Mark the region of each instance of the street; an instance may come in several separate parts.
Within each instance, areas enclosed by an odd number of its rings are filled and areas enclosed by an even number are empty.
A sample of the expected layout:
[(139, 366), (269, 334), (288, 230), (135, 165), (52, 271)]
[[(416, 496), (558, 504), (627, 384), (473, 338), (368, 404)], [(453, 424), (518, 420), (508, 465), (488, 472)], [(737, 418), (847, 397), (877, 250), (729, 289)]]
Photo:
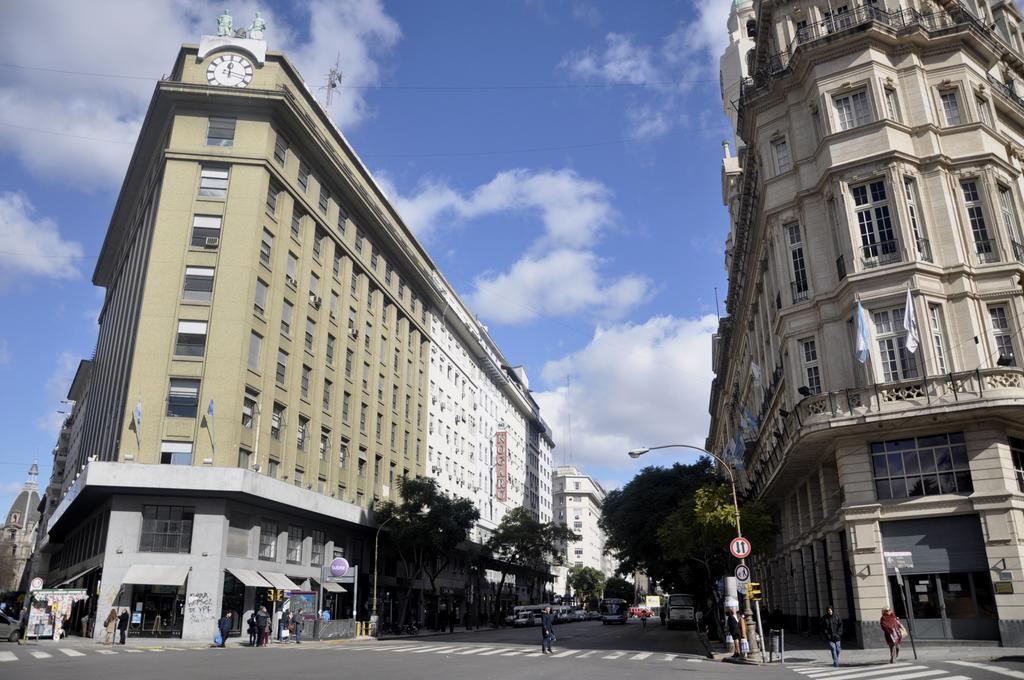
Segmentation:
[(495, 679), (582, 677), (592, 680), (677, 677), (681, 673), (695, 673), (718, 680), (757, 678), (770, 680), (999, 680), (1006, 677), (1024, 678), (1024, 660), (1020, 657), (974, 661), (953, 660), (889, 663), (853, 663), (837, 669), (820, 662), (810, 663), (794, 653), (792, 664), (755, 667), (712, 661), (704, 655), (694, 632), (670, 631), (655, 623), (644, 627), (634, 620), (624, 626), (604, 626), (594, 621), (557, 626), (554, 655), (540, 655), (538, 628), (491, 630), (405, 639), (353, 641), (276, 645), (264, 650), (235, 645), (223, 649), (172, 645), (153, 640), (130, 640), (128, 646), (105, 647), (75, 638), (58, 643), (33, 641), (25, 646), (5, 645), (0, 649), (0, 666), (7, 666), (5, 675), (40, 674), (46, 677), (72, 676), (79, 680), (99, 680), (111, 677), (144, 677), (148, 680), (191, 678), (265, 678), (283, 675), (348, 676), (394, 680), (448, 680), (452, 678)]

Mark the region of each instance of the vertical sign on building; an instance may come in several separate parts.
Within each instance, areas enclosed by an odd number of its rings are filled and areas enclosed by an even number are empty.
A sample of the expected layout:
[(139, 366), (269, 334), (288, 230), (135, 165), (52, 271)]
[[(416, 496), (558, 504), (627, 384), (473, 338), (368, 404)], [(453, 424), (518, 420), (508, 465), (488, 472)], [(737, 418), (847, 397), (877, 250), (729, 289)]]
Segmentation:
[(495, 494), (497, 500), (502, 502), (507, 501), (507, 431), (500, 431), (496, 433), (496, 459), (495, 463), (496, 469)]

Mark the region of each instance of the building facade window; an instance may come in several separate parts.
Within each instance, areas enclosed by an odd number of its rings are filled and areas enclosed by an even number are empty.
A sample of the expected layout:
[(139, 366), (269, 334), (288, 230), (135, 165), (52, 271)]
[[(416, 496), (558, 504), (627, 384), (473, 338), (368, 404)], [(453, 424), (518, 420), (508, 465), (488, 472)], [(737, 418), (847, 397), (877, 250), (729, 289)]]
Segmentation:
[(872, 117), (866, 90), (840, 95), (833, 99), (837, 117), (837, 125), (840, 130), (846, 130), (861, 126), (870, 122)]
[(275, 161), (282, 167), (286, 165), (288, 149), (288, 144), (285, 138), (279, 133), (277, 133), (275, 141), (274, 156)]
[(190, 553), (194, 516), (194, 508), (179, 506), (144, 505), (142, 512), (142, 524), (140, 537), (139, 552)]
[(1018, 490), (1024, 493), (1024, 438), (1009, 437), (1008, 441), (1011, 453), (1012, 462), (1018, 486)]
[(300, 158), (297, 178), (300, 186), (301, 186), (304, 192), (308, 187), (311, 170), (308, 164)]
[(258, 557), (262, 560), (272, 561), (276, 561), (278, 534), (277, 523), (265, 520), (260, 522), (260, 531)]
[(301, 241), (302, 235), (302, 227), (304, 215), (301, 210), (295, 209), (292, 214), (290, 225), (291, 234), (294, 239)]
[(333, 366), (334, 362), (335, 353), (336, 339), (334, 335), (328, 333), (325, 350), (325, 358), (327, 366)]
[(275, 375), (276, 383), (281, 386), (285, 386), (287, 377), (287, 369), (289, 354), (284, 350), (279, 348), (278, 353)]
[(903, 306), (891, 309), (873, 312), (873, 318), (878, 349), (885, 382), (895, 382), (918, 378), (918, 373), (915, 356), (907, 351), (905, 345), (907, 332), (903, 325), (905, 308)]
[(945, 123), (948, 126), (960, 125), (962, 121), (958, 91), (952, 90), (948, 90), (940, 93), (940, 97)]
[(987, 100), (981, 97), (976, 97), (976, 104), (978, 109), (979, 121), (983, 124), (991, 127), (992, 123)]
[(287, 559), (288, 563), (297, 564), (301, 563), (302, 557), (302, 528), (291, 524), (288, 528), (288, 544)]
[(235, 133), (236, 122), (236, 118), (218, 117), (210, 116), (208, 126), (206, 144), (210, 146), (232, 147)]
[(780, 138), (775, 140), (771, 141), (772, 154), (775, 166), (775, 174), (779, 175), (787, 172), (792, 168), (790, 152), (786, 138)]
[(315, 334), (315, 328), (316, 324), (313, 319), (307, 317), (306, 327), (304, 337), (304, 343), (305, 349), (312, 354), (314, 350)]
[(297, 449), (301, 452), (306, 452), (309, 435), (309, 418), (300, 414), (298, 417), (298, 424), (296, 436)]
[(806, 300), (809, 295), (809, 289), (800, 224), (795, 223), (784, 226), (790, 251), (790, 263), (792, 279), (791, 286), (792, 298), (794, 303)]
[(973, 492), (973, 485), (965, 441), (963, 433), (951, 433), (871, 443), (870, 447), (877, 500), (899, 499), (931, 495)]
[(292, 303), (285, 298), (282, 305), (281, 332), (286, 335), (290, 335), (291, 327), (293, 321), (294, 307)]
[(268, 292), (268, 284), (260, 279), (257, 279), (254, 301), (254, 312), (262, 318), (265, 314)]
[(887, 118), (895, 122), (900, 122), (898, 99), (895, 89), (891, 88), (885, 88), (884, 94)]
[(929, 304), (929, 323), (936, 360), (936, 367), (939, 374), (944, 374), (949, 370), (946, 358), (945, 349), (944, 327), (941, 306), (938, 304)]
[(271, 421), (271, 437), (276, 440), (280, 440), (284, 425), (286, 408), (284, 405), (275, 402), (273, 406)]
[(265, 229), (264, 228), (261, 241), (259, 257), (261, 263), (270, 269), (272, 265), (273, 244), (274, 238), (272, 233)]
[(323, 390), (322, 409), (325, 411), (331, 411), (332, 390), (333, 386), (330, 380), (325, 379)]
[(259, 409), (258, 403), (259, 393), (250, 387), (246, 387), (243, 399), (241, 423), (242, 427), (246, 429), (252, 429), (254, 421), (254, 415)]
[(320, 212), (325, 215), (328, 213), (330, 201), (330, 191), (321, 183), (318, 200), (318, 207)]
[(185, 272), (184, 286), (182, 297), (183, 300), (193, 302), (211, 302), (214, 279), (214, 268), (210, 267), (201, 267), (187, 266)]
[(982, 263), (998, 262), (999, 258), (995, 247), (995, 243), (990, 237), (988, 231), (982, 203), (976, 180), (961, 181), (961, 188), (978, 259)]
[(820, 371), (816, 347), (816, 342), (814, 338), (807, 338), (799, 341), (803, 361), (805, 380), (805, 385), (811, 394), (820, 394), (822, 390)]
[(250, 335), (250, 339), (248, 357), (248, 365), (251, 370), (259, 371), (260, 367), (262, 344), (263, 338), (253, 330)]
[(202, 166), (200, 173), (200, 180), (198, 196), (202, 198), (225, 198), (228, 187), (229, 175), (229, 168), (221, 166)]
[(190, 245), (195, 248), (200, 248), (212, 250), (218, 248), (220, 242), (221, 222), (221, 216), (205, 215), (195, 215), (193, 218), (193, 224)]
[(161, 458), (160, 463), (166, 465), (192, 465), (193, 442), (168, 441), (161, 442)]
[(1008, 186), (998, 185), (998, 195), (1001, 214), (1012, 242), (1014, 258), (1020, 262), (1024, 262), (1024, 241), (1012, 191)]
[(897, 241), (894, 236), (885, 182), (880, 179), (869, 183), (851, 187), (862, 246), (862, 260), (865, 267), (873, 267), (896, 262), (900, 259)]
[(200, 387), (200, 380), (188, 378), (170, 378), (166, 416), (171, 417), (192, 418), (196, 417), (197, 412)]
[(308, 401), (310, 386), (312, 369), (308, 365), (303, 365), (302, 367), (300, 379), (300, 395), (303, 399)]
[(998, 356), (998, 365), (1016, 366), (1017, 364), (1010, 325), (1006, 307), (1002, 305), (993, 305), (988, 308), (991, 323), (993, 336)]
[(268, 189), (266, 200), (266, 211), (271, 215), (276, 215), (278, 201), (281, 191), (281, 189), (274, 182), (270, 182)]
[(321, 530), (311, 530), (311, 566), (322, 566), (324, 562), (324, 555), (326, 543), (326, 538), (325, 533)]
[(200, 357), (204, 356), (207, 334), (207, 321), (191, 321), (183, 320), (178, 322), (174, 354), (177, 356)]

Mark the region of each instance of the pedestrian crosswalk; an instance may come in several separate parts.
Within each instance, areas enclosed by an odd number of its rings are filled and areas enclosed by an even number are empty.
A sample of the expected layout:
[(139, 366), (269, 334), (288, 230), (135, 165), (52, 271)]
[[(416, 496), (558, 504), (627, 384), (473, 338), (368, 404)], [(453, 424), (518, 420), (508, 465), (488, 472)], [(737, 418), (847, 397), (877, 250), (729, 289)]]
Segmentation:
[[(404, 654), (436, 654), (449, 656), (498, 657), (509, 657), (527, 659), (547, 658), (576, 661), (589, 658), (612, 661), (660, 663), (679, 661), (698, 663), (703, 662), (703, 658), (679, 654), (655, 652), (642, 652), (634, 650), (601, 650), (557, 649), (550, 655), (543, 654), (534, 646), (513, 645), (496, 647), (492, 645), (441, 645), (424, 642), (415, 644), (361, 643), (352, 643), (331, 648), (343, 652), (374, 652)], [(846, 680), (841, 677), (834, 680)]]
[(939, 668), (908, 662), (892, 664), (882, 664), (851, 666), (794, 665), (789, 668), (811, 680), (972, 680), (967, 676), (961, 675)]

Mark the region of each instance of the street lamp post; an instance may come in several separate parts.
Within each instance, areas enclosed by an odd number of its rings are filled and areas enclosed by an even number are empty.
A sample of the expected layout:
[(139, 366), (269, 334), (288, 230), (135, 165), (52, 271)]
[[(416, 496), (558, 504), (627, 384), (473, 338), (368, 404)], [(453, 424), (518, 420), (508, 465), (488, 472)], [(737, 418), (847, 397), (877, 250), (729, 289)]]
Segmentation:
[[(670, 444), (658, 446), (638, 448), (629, 451), (628, 455), (635, 459), (651, 451), (670, 448), (679, 448), (690, 449), (711, 457), (722, 465), (728, 473), (731, 487), (734, 510), (734, 518), (737, 537), (742, 537), (741, 524), (741, 518), (736, 487), (735, 477), (731, 466), (728, 462), (718, 455), (700, 447), (686, 444)], [(750, 650), (750, 656), (759, 661), (760, 653), (755, 632), (752, 609), (749, 596), (744, 595), (744, 601), (745, 605), (743, 614), (746, 623), (747, 639)], [(745, 566), (745, 558), (739, 558), (740, 564)]]
[(378, 635), (378, 613), (377, 609), (378, 601), (379, 553), (379, 541), (380, 533), (386, 524), (394, 519), (398, 515), (393, 515), (379, 525), (375, 536), (374, 553), (374, 571), (371, 620), (374, 636)]

